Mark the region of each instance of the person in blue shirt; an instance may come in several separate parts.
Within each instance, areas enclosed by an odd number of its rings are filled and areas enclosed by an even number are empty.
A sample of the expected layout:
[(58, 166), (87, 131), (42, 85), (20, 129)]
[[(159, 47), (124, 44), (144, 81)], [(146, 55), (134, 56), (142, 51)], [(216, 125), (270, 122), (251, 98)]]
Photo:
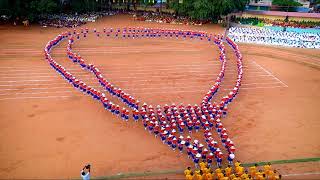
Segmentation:
[(81, 176), (83, 180), (90, 180), (90, 175), (91, 165), (89, 164), (85, 166), (84, 166), (82, 170), (81, 171)]

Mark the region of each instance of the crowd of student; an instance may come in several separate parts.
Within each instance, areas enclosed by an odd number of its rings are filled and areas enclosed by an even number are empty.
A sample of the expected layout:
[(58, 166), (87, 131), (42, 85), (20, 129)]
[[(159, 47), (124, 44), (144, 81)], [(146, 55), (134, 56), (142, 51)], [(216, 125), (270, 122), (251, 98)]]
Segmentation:
[(100, 12), (95, 12), (79, 14), (75, 13), (76, 14), (62, 14), (64, 13), (52, 15), (40, 15), (39, 18), (39, 24), (42, 26), (47, 27), (47, 26), (59, 28), (65, 27), (70, 28), (74, 28), (82, 25), (87, 23), (88, 22), (94, 22), (99, 18), (104, 16), (108, 16), (113, 15), (117, 13), (116, 11), (104, 11)]
[(256, 25), (260, 24), (276, 26), (285, 27), (304, 28), (320, 28), (320, 22), (314, 21), (304, 21), (306, 20), (301, 21), (297, 21), (293, 20), (285, 21), (285, 19), (279, 19), (273, 20), (265, 18), (247, 17), (238, 17), (237, 19), (236, 17), (236, 22), (246, 25)]
[(229, 29), (228, 35), (234, 42), (251, 43), (268, 45), (285, 46), (290, 47), (309, 48), (320, 49), (320, 33), (303, 33), (289, 32), (277, 31), (269, 29), (264, 28), (242, 27), (233, 27)]
[[(131, 117), (136, 121), (141, 121), (146, 130), (158, 137), (165, 144), (174, 150), (178, 149), (182, 153), (186, 153), (195, 164), (196, 167), (200, 161), (207, 161), (209, 166), (215, 161), (219, 167), (222, 163), (223, 159), (227, 159), (230, 165), (235, 157), (235, 146), (221, 120), (227, 115), (228, 109), (227, 105), (231, 103), (238, 93), (241, 83), (243, 73), (242, 66), (242, 56), (237, 45), (229, 38), (226, 38), (227, 43), (232, 47), (236, 56), (237, 68), (238, 75), (233, 89), (221, 99), (219, 103), (211, 102), (212, 98), (219, 88), (224, 76), (226, 65), (225, 47), (222, 41), (223, 35), (214, 35), (204, 32), (161, 29), (139, 28), (126, 28), (120, 29), (104, 28), (102, 33), (94, 29), (93, 31), (96, 37), (111, 37), (120, 39), (125, 38), (173, 38), (185, 40), (194, 40), (207, 41), (218, 46), (220, 50), (219, 57), (221, 64), (220, 72), (213, 85), (205, 95), (200, 105), (185, 105), (181, 104), (177, 105), (173, 104), (162, 107), (160, 105), (154, 106), (144, 103), (140, 105), (138, 100), (114, 85), (104, 77), (98, 68), (92, 64), (87, 64), (85, 60), (78, 54), (72, 51), (72, 46), (75, 41), (87, 36), (90, 32), (88, 28), (82, 29), (79, 33), (75, 28), (73, 32), (69, 31), (59, 35), (47, 44), (45, 50), (45, 56), (48, 63), (74, 87), (86, 94), (90, 95), (94, 99), (102, 103), (105, 109), (127, 121)], [(69, 72), (52, 58), (50, 54), (51, 49), (67, 38), (68, 42), (67, 49), (67, 55), (70, 60), (80, 66), (83, 70), (91, 72), (104, 90), (100, 91), (90, 86)], [(191, 136), (191, 131), (203, 130), (204, 143), (197, 139), (193, 139), (189, 136), (185, 136), (181, 135), (187, 130)], [(131, 109), (131, 113), (126, 107), (121, 107), (107, 98), (107, 94), (120, 100)], [(216, 132), (223, 148), (225, 148), (226, 155), (224, 155), (212, 133)]]
[(150, 22), (165, 23), (175, 24), (194, 25), (200, 25), (205, 24), (211, 22), (209, 21), (191, 20), (191, 18), (180, 16), (176, 16), (175, 14), (163, 13), (161, 14), (157, 12), (144, 12), (140, 15), (138, 15), (136, 19), (142, 21)]
[(241, 163), (238, 161), (233, 165), (229, 165), (225, 168), (224, 169), (220, 166), (217, 167), (219, 168), (214, 169), (209, 165), (205, 162), (200, 162), (199, 164), (199, 168), (192, 171), (191, 167), (188, 167), (184, 172), (184, 173), (186, 180), (278, 180), (282, 178), (281, 174), (280, 174), (275, 170), (273, 170), (271, 164), (269, 163), (263, 166), (264, 167), (259, 167), (257, 163), (255, 165), (248, 168), (243, 167)]

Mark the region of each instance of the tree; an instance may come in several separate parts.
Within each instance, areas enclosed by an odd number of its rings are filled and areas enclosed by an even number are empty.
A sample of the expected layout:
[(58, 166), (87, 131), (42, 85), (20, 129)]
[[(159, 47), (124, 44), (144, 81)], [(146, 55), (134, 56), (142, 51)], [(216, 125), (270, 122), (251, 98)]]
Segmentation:
[(53, 11), (57, 10), (57, 6), (58, 7), (57, 3), (52, 0), (33, 0), (30, 4), (30, 10), (32, 10), (32, 13), (36, 13), (45, 14), (55, 12)]
[(272, 3), (272, 5), (282, 6), (289, 7), (295, 7), (302, 6), (302, 4), (296, 1), (292, 0), (273, 0)]
[(248, 0), (184, 0), (183, 3), (179, 3), (178, 1), (174, 1), (170, 3), (170, 7), (175, 10), (177, 14), (183, 15), (187, 15), (195, 19), (204, 20), (211, 20), (215, 21), (221, 17), (221, 16), (226, 15), (232, 12), (241, 11), (243, 11)]

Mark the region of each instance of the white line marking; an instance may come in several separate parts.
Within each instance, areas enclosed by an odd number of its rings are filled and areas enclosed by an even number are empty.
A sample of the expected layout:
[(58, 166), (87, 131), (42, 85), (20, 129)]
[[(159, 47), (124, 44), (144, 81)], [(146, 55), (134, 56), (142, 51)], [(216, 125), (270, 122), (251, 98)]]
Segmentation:
[(48, 81), (56, 81), (54, 80), (23, 80), (21, 81), (0, 81), (0, 83), (5, 82), (11, 82), (9, 83), (13, 82), (15, 83), (18, 82), (41, 82), (45, 81), (43, 82)]
[[(22, 90), (20, 91), (29, 90), (43, 90), (58, 89), (65, 89), (67, 88), (69, 89), (74, 86), (70, 86), (68, 87), (52, 87), (38, 88), (30, 88), (16, 89), (0, 89), (0, 91), (13, 91)], [(90, 87), (94, 87), (96, 86), (92, 86)]]
[(23, 86), (44, 86), (59, 85), (64, 85), (69, 83), (51, 83), (49, 84), (10, 84), (0, 85), (0, 87), (3, 86), (9, 86), (11, 87), (16, 86), (20, 86), (18, 87)]
[[(187, 67), (193, 66), (198, 67), (204, 67), (207, 65), (221, 65), (221, 63), (219, 62), (215, 62), (218, 60), (212, 60), (212, 62), (210, 63), (196, 63), (188, 62), (188, 64), (175, 64), (173, 65), (169, 63), (151, 63), (135, 62), (138, 63), (142, 66), (136, 66), (132, 64), (112, 64), (112, 69), (116, 68), (131, 67), (143, 69), (146, 67), (152, 67), (159, 66), (163, 67), (164, 65), (170, 67), (180, 67), (178, 66)], [(16, 69), (18, 70), (10, 70), (12, 71), (21, 71), (40, 70), (45, 70), (52, 69), (50, 65), (48, 64), (47, 68), (33, 68), (33, 66), (27, 66), (25, 67), (26, 69), (11, 67), (6, 67), (6, 69)], [(77, 67), (81, 68), (80, 67), (79, 65), (72, 63), (72, 66), (76, 68)], [(98, 67), (99, 69), (103, 69), (107, 67)], [(72, 61), (67, 60), (71, 63)], [(3, 66), (2, 68), (4, 68)], [(69, 70), (71, 70), (70, 68)], [(29, 68), (31, 69), (28, 69)]]
[(300, 176), (313, 175), (320, 175), (320, 172), (312, 172), (308, 173), (304, 173), (290, 174), (281, 175), (286, 177), (289, 176)]
[[(205, 93), (208, 91), (204, 90), (203, 91), (201, 90), (191, 90), (189, 91), (159, 91), (145, 92), (141, 92), (144, 94), (166, 94), (171, 95), (169, 94), (167, 93), (190, 93), (201, 92)], [(152, 97), (151, 97), (149, 98), (154, 98)], [(139, 94), (138, 92), (137, 94)]]
[[(142, 79), (136, 79), (141, 77), (128, 77), (126, 76), (113, 78), (107, 77), (108, 80), (114, 83), (121, 82), (151, 82), (153, 81), (152, 78), (158, 78), (158, 80), (161, 80), (161, 78), (182, 78), (186, 76), (191, 76), (187, 74), (183, 75), (175, 76), (154, 76), (150, 75), (148, 80)], [(10, 83), (29, 82), (47, 82), (57, 81), (61, 80), (57, 78), (58, 79), (47, 79), (29, 80), (20, 80), (12, 81), (14, 80), (6, 81), (0, 81), (0, 83)], [(209, 80), (211, 81), (212, 76), (215, 76), (215, 74), (197, 74), (198, 77), (195, 79), (193, 80), (202, 80), (204, 79), (209, 81)], [(272, 75), (255, 75), (253, 76), (246, 76), (246, 78), (267, 77), (271, 77), (275, 79)], [(83, 78), (79, 77), (79, 79), (84, 80), (95, 80), (96, 84), (98, 82), (96, 78), (92, 77), (93, 78)], [(199, 78), (199, 76), (209, 76), (207, 77)], [(62, 76), (58, 76), (56, 77), (60, 77)]]
[[(173, 85), (175, 86), (168, 86), (168, 84), (162, 84), (164, 85), (158, 84), (156, 84), (160, 87), (144, 87), (142, 86), (147, 86), (147, 84), (141, 84), (137, 86), (136, 85), (125, 88), (122, 89), (124, 90), (133, 91), (150, 90), (167, 89), (165, 90), (172, 89), (192, 89), (196, 87), (197, 88), (202, 88), (211, 87), (211, 84), (207, 84), (203, 86), (202, 84), (200, 87), (196, 81), (196, 85), (192, 86), (178, 86), (180, 85), (184, 85), (185, 83), (183, 82), (181, 83), (177, 83)], [(0, 93), (2, 91), (12, 91), (19, 90), (23, 91), (28, 90), (42, 90), (61, 89), (69, 89), (73, 88), (73, 86), (69, 86), (63, 87), (59, 86), (61, 87), (48, 87), (38, 88), (40, 87), (33, 88), (13, 89), (0, 89)], [(254, 83), (242, 84), (242, 86), (250, 85), (269, 84), (278, 84), (281, 82), (275, 82), (271, 83)], [(258, 86), (259, 87), (246, 87), (240, 89), (247, 89), (262, 88)], [(264, 88), (282, 87), (284, 86), (265, 86)], [(103, 88), (103, 87), (99, 85), (97, 86), (92, 86), (90, 87), (99, 88)], [(208, 92), (208, 89), (204, 89), (204, 91)], [(224, 89), (227, 90), (233, 90), (231, 89)], [(8, 95), (6, 94), (0, 94), (1, 95)], [(65, 85), (68, 85), (66, 82)], [(162, 87), (162, 86), (166, 86), (167, 87)], [(74, 92), (72, 91), (71, 91), (69, 92)]]
[[(0, 69), (21, 69), (25, 68), (26, 69), (31, 68), (38, 69), (48, 69), (49, 66), (51, 68), (48, 63), (48, 65), (46, 66), (31, 66), (33, 65), (27, 66), (12, 66), (0, 67)], [(202, 66), (206, 65), (221, 64), (220, 62), (216, 62), (218, 61), (214, 59), (212, 60), (204, 63), (198, 62), (188, 62), (188, 64), (181, 64), (179, 65), (186, 66)], [(167, 65), (171, 67), (172, 67), (172, 64), (164, 63), (143, 63), (139, 65), (155, 66), (160, 65)], [(118, 66), (133, 66), (133, 64), (121, 64), (115, 63), (117, 64), (111, 64), (112, 68)], [(77, 64), (72, 63), (73, 66), (78, 67), (80, 66)], [(179, 64), (175, 65), (173, 66), (178, 66)], [(70, 60), (67, 61), (71, 62)], [(137, 62), (140, 63), (142, 63), (141, 62)], [(110, 62), (113, 63), (115, 62)], [(244, 65), (243, 67), (245, 67)], [(35, 67), (37, 68), (34, 68)]]
[(75, 97), (73, 96), (42, 96), (44, 97), (38, 96), (40, 97), (18, 97), (4, 98), (0, 98), (0, 100), (7, 100), (22, 99), (40, 99), (55, 98), (64, 98)]
[[(0, 74), (0, 78), (5, 79), (11, 79), (24, 77), (33, 78), (53, 77), (57, 77), (57, 75), (39, 76), (25, 76), (27, 75), (21, 76), (2, 76), (2, 74)], [(130, 73), (124, 73), (130, 76), (131, 75), (150, 75), (150, 73), (153, 73), (155, 72), (153, 71), (147, 71), (145, 72), (150, 72), (148, 73), (143, 72), (139, 73), (134, 73), (136, 72)], [(89, 72), (87, 73), (78, 73), (75, 75), (81, 75), (81, 77), (87, 77), (94, 76), (93, 74), (89, 74)], [(205, 71), (184, 71), (184, 73), (198, 73), (200, 74), (204, 72)], [(255, 74), (262, 75), (265, 73), (263, 72), (252, 72), (247, 74)], [(112, 72), (109, 74), (107, 75), (123, 74), (123, 72), (119, 72), (115, 73), (116, 72)], [(176, 73), (178, 72), (172, 72), (166, 71), (168, 72), (165, 72), (168, 75), (165, 77), (169, 77), (169, 74)], [(237, 72), (225, 72), (228, 74), (237, 74)], [(217, 73), (219, 72), (212, 71), (212, 73)], [(76, 72), (71, 72), (74, 73)], [(164, 73), (164, 72), (160, 72), (163, 73)], [(182, 74), (185, 75), (187, 74)]]
[[(168, 68), (164, 69), (160, 68), (152, 69), (139, 69), (119, 70), (115, 70), (110, 68), (109, 70), (105, 69), (106, 68), (100, 69), (101, 74), (102, 73), (111, 73), (109, 74), (123, 73), (132, 72), (128, 74), (134, 74), (138, 73), (139, 74), (143, 74), (143, 72), (153, 72), (171, 70), (171, 71), (180, 70), (185, 70), (185, 72), (203, 72), (208, 71), (212, 72), (216, 72), (220, 71), (218, 69), (214, 69), (214, 70), (210, 68), (209, 69), (201, 68), (198, 69), (196, 68), (189, 69), (185, 67), (181, 67), (183, 68)], [(52, 75), (58, 74), (54, 71), (50, 71), (52, 72), (48, 72), (28, 73), (15, 73), (14, 75), (16, 76), (9, 76), (7, 75), (12, 75), (14, 74), (12, 73), (1, 73), (0, 71), (0, 76), (13, 77), (19, 77), (28, 75), (28, 76), (32, 77), (34, 77), (29, 75)], [(88, 74), (91, 72), (85, 70), (78, 68), (80, 69), (73, 69), (75, 70), (69, 69), (66, 70), (70, 70), (70, 72), (80, 74)], [(231, 74), (237, 73), (237, 70), (226, 70), (226, 73), (233, 73)], [(265, 73), (262, 71), (251, 71), (247, 73), (254, 73), (252, 74), (259, 73)], [(171, 72), (166, 72), (169, 73)], [(36, 77), (38, 76), (33, 76)]]
[[(244, 89), (242, 90), (249, 89), (268, 89), (273, 88), (271, 89), (276, 88), (278, 88), (283, 87), (281, 88), (286, 88), (286, 86), (259, 86), (257, 87), (251, 87), (245, 88), (247, 87), (243, 88), (242, 87), (239, 89)], [(233, 90), (231, 89), (223, 89), (226, 90)]]
[(243, 85), (241, 86), (246, 85), (254, 85), (259, 84), (257, 85), (264, 84), (277, 84), (282, 82), (271, 82), (269, 83), (249, 83), (245, 84), (245, 83), (240, 85)]
[(27, 94), (47, 94), (54, 93), (52, 94), (59, 93), (57, 94), (62, 93), (71, 93), (75, 91), (56, 91), (50, 92), (46, 91), (48, 92), (24, 92), (10, 93), (6, 93), (0, 94), (0, 96), (14, 95)]
[[(5, 72), (1, 72), (1, 74), (4, 74), (6, 72), (6, 74), (8, 74), (7, 72), (11, 73), (14, 72), (37, 72), (42, 73), (43, 71), (47, 71), (51, 69), (53, 69), (49, 67), (46, 69), (24, 69), (10, 70), (6, 70)], [(114, 67), (110, 67), (109, 69), (105, 68), (107, 67), (99, 68), (101, 70), (105, 70), (124, 69), (132, 69), (133, 66), (135, 68), (132, 70), (141, 69), (145, 70), (145, 68), (151, 67), (156, 68), (153, 70), (158, 70), (156, 69), (162, 70), (159, 68), (157, 68), (155, 67), (159, 65), (149, 66), (139, 66), (138, 68), (131, 65), (131, 67), (126, 66), (128, 67), (127, 68), (123, 67), (118, 67), (120, 68)], [(174, 67), (185, 67), (183, 68), (190, 67), (204, 67), (205, 65), (202, 66), (194, 65), (174, 65)], [(77, 68), (66, 68), (66, 70), (70, 71), (74, 70), (83, 71), (79, 65)], [(206, 65), (211, 66), (220, 66), (220, 64), (206, 64)], [(164, 70), (174, 70), (179, 68), (173, 68), (171, 69), (162, 69)], [(169, 65), (168, 65), (168, 67), (173, 67)], [(127, 71), (122, 71), (125, 72)], [(152, 70), (151, 68), (150, 70)], [(38, 71), (39, 70), (41, 71)]]
[(285, 86), (287, 87), (289, 86), (276, 77), (270, 72), (254, 61), (252, 62), (255, 64), (263, 70), (268, 74), (272, 76), (280, 82)]

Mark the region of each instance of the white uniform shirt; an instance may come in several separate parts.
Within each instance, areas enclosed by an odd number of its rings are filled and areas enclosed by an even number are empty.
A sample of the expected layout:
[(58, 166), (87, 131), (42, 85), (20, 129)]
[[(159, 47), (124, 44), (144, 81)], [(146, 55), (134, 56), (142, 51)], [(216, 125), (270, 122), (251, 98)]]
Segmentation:
[(82, 169), (81, 174), (81, 176), (83, 180), (90, 180), (90, 173), (88, 172), (84, 175), (82, 175), (82, 172), (84, 172)]

